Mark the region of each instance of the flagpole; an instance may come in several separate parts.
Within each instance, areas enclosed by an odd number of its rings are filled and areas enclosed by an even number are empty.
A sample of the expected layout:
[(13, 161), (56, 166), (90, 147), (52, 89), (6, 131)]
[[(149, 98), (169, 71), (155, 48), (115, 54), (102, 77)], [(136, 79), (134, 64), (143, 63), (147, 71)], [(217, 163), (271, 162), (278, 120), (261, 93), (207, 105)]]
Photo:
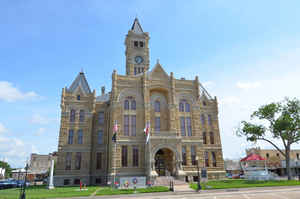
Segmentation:
[(116, 142), (115, 143), (115, 152), (114, 165), (114, 187), (115, 185), (116, 171), (116, 155), (117, 151)]

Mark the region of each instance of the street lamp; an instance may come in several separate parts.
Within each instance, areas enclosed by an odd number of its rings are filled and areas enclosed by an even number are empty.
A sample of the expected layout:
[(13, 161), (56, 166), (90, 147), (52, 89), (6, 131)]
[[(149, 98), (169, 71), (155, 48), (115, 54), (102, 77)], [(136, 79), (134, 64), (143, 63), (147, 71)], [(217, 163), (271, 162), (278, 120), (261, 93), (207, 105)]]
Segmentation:
[(199, 160), (198, 156), (196, 156), (197, 168), (198, 181), (197, 184), (197, 192), (199, 192), (201, 190), (200, 179), (199, 162)]

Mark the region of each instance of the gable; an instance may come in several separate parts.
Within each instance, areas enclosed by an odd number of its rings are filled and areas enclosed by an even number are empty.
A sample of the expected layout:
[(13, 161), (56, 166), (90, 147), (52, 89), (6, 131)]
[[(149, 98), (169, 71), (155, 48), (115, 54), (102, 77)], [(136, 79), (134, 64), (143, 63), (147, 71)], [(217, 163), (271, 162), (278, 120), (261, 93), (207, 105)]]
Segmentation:
[(159, 63), (159, 61), (155, 66), (150, 73), (150, 78), (153, 79), (168, 80), (169, 78), (168, 74), (167, 74)]

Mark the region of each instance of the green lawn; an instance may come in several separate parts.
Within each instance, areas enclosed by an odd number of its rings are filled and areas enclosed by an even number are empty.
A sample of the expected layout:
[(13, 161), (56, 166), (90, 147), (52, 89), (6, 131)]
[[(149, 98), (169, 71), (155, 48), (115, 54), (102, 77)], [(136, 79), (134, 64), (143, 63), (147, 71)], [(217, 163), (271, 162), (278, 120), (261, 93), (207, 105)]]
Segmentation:
[[(84, 196), (88, 196), (95, 192), (98, 187), (94, 186), (87, 187), (88, 191), (81, 191), (80, 192), (79, 187), (56, 187), (55, 189), (49, 190), (44, 186), (34, 186), (26, 189), (26, 199), (37, 199), (52, 198), (67, 197)], [(19, 189), (6, 189), (4, 190), (0, 190), (0, 199), (18, 199), (18, 198), (20, 191)]]
[[(100, 188), (102, 189), (98, 190), (96, 195), (109, 195), (126, 194), (130, 194), (134, 193), (134, 190), (132, 189), (122, 189), (124, 190), (113, 189), (106, 187), (104, 188)], [(168, 187), (160, 186), (154, 186), (156, 187), (144, 188), (140, 188), (136, 190), (136, 193), (145, 193), (162, 192), (168, 192), (169, 190), (169, 188)]]
[[(79, 187), (56, 187), (56, 188), (52, 190), (48, 190), (45, 186), (37, 186), (33, 187), (30, 187), (26, 189), (26, 199), (36, 199), (55, 198), (70, 197), (89, 196), (97, 190), (97, 195), (107, 195), (126, 194), (130, 194), (135, 193), (133, 189), (124, 190), (120, 190), (112, 189), (107, 187), (91, 186), (87, 187), (88, 191), (81, 191), (80, 192)], [(0, 199), (17, 199), (19, 198), (20, 190), (18, 189), (6, 189), (4, 190), (0, 190)], [(167, 187), (150, 187), (152, 188), (138, 189), (137, 188), (136, 193), (141, 193), (160, 192), (164, 192), (169, 191)]]
[[(236, 188), (240, 188), (259, 187), (278, 186), (290, 186), (299, 185), (300, 187), (300, 181), (293, 180), (287, 181), (288, 180), (272, 181), (250, 181), (242, 179), (237, 179), (233, 180), (223, 180), (213, 181), (209, 181), (206, 183), (202, 183), (201, 185), (203, 190), (213, 189), (217, 189)], [(197, 188), (197, 183), (194, 183), (190, 184), (190, 187), (196, 190)]]

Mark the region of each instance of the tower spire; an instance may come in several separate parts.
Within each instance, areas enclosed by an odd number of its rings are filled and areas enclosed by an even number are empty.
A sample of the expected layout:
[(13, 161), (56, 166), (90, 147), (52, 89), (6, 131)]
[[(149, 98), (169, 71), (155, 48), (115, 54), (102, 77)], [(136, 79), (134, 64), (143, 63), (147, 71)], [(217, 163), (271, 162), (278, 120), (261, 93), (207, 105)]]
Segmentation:
[(131, 29), (134, 33), (140, 34), (143, 33), (143, 30), (138, 20), (137, 16), (136, 16), (132, 26)]

